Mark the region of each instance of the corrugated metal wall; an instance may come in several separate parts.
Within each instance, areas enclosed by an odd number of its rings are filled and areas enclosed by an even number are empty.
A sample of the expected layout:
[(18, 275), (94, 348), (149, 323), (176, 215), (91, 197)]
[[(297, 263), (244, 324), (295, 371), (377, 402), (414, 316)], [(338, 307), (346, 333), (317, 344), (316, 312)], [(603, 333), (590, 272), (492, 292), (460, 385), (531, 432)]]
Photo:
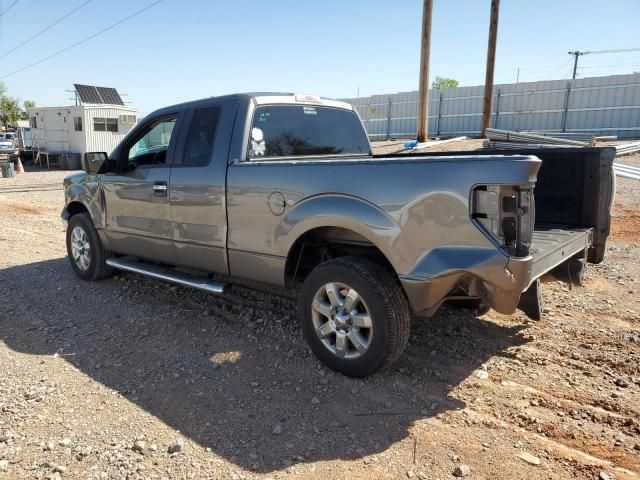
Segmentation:
[[(509, 130), (563, 132), (591, 132), (599, 134), (616, 135), (620, 138), (640, 138), (640, 74), (630, 74), (569, 80), (546, 81), (495, 85), (492, 106), (491, 127)], [(484, 85), (429, 91), (429, 136), (479, 135), (484, 91)], [(356, 107), (372, 140), (391, 138), (415, 138), (417, 129), (417, 110), (418, 92), (414, 91), (344, 100)]]

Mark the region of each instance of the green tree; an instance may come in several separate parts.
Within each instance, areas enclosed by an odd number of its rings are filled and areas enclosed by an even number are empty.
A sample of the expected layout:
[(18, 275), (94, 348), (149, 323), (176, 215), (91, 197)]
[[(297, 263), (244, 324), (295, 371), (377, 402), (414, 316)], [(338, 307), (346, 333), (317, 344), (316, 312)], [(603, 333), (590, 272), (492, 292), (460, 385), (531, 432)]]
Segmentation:
[(5, 95), (0, 98), (0, 120), (5, 128), (10, 124), (15, 124), (21, 117), (22, 112), (20, 108), (18, 100), (14, 98)]
[(36, 106), (36, 105), (35, 101), (29, 100), (25, 100), (23, 103), (23, 109), (20, 115), (22, 120), (28, 120), (29, 116), (27, 110), (28, 108), (32, 108)]
[(35, 102), (31, 100), (27, 100), (23, 102), (23, 108), (20, 107), (19, 99), (7, 95), (7, 90), (4, 83), (0, 82), (0, 122), (4, 125), (5, 129), (9, 124), (15, 124), (20, 119), (28, 119), (27, 108), (33, 107), (35, 106)]
[(431, 86), (435, 89), (456, 88), (459, 84), (458, 80), (438, 76), (437, 75)]

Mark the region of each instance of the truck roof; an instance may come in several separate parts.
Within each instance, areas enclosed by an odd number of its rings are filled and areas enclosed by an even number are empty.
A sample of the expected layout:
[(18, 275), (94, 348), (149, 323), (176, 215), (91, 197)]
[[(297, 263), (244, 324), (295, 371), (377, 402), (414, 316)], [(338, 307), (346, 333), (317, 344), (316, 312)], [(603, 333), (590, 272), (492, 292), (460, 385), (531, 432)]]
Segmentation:
[(166, 110), (173, 110), (177, 107), (183, 109), (193, 107), (203, 102), (213, 100), (242, 99), (248, 99), (254, 101), (257, 105), (276, 104), (320, 105), (351, 110), (354, 108), (348, 103), (319, 96), (296, 93), (270, 92), (247, 92), (245, 93), (237, 93), (214, 97), (205, 98), (168, 106), (153, 111), (150, 115), (154, 115), (162, 112)]

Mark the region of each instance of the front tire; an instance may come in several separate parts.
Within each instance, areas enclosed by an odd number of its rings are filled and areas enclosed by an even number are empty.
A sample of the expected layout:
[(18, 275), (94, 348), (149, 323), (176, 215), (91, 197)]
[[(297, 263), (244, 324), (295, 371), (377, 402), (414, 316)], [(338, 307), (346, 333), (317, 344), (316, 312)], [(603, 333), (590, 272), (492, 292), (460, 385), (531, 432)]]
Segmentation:
[(112, 274), (112, 270), (106, 263), (108, 252), (103, 247), (97, 232), (88, 213), (80, 213), (73, 216), (69, 219), (67, 227), (66, 242), (68, 257), (71, 265), (75, 273), (84, 280), (92, 281), (108, 277)]
[(396, 279), (387, 269), (367, 259), (359, 257), (343, 257), (323, 263), (314, 269), (305, 280), (299, 301), (298, 312), (304, 336), (311, 349), (320, 360), (330, 368), (351, 377), (364, 377), (392, 364), (400, 355), (408, 342), (410, 327), (410, 311), (406, 297)]

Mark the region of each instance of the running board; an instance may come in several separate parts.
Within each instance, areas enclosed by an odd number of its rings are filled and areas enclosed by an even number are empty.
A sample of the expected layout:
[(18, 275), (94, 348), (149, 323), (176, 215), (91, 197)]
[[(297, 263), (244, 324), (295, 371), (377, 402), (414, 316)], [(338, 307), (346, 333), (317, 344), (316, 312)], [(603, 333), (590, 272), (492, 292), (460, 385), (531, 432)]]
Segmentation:
[(161, 280), (206, 291), (211, 293), (220, 294), (224, 293), (225, 284), (212, 282), (206, 280), (202, 278), (189, 275), (167, 268), (160, 267), (155, 265), (147, 264), (124, 258), (110, 258), (106, 260), (106, 264), (117, 269), (141, 274), (152, 278)]

